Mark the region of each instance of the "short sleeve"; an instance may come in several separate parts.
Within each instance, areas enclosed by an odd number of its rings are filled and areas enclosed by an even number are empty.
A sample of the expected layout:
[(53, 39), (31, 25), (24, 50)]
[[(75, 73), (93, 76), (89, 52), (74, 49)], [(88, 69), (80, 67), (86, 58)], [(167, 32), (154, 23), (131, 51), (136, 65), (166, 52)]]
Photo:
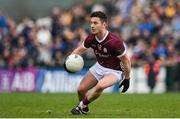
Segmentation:
[(86, 48), (90, 48), (93, 41), (93, 36), (92, 35), (88, 35), (85, 40), (84, 39), (83, 46)]
[(126, 50), (127, 50), (124, 42), (120, 41), (118, 42), (116, 42), (114, 49), (114, 55), (118, 57), (119, 57), (123, 56), (126, 52)]

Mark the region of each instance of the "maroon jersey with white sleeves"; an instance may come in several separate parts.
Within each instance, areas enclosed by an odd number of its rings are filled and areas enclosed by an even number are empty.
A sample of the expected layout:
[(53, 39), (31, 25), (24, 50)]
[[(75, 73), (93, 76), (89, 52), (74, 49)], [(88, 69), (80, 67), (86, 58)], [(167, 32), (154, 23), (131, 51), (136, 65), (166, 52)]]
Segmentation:
[(114, 34), (110, 32), (107, 32), (105, 36), (102, 40), (98, 40), (98, 39), (95, 35), (91, 34), (85, 39), (84, 43), (84, 47), (87, 48), (91, 48), (93, 49), (98, 63), (103, 66), (107, 68), (110, 68), (116, 70), (122, 70), (120, 63), (120, 59), (117, 58), (120, 57), (125, 54), (126, 50), (125, 46), (122, 40)]

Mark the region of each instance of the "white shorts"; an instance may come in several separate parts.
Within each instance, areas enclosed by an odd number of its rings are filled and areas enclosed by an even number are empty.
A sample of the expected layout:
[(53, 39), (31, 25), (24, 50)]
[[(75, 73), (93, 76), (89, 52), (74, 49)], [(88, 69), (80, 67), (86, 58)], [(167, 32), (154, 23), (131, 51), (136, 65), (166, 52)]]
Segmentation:
[(117, 76), (118, 80), (118, 82), (121, 82), (124, 78), (124, 73), (122, 71), (116, 70), (115, 70), (101, 66), (97, 61), (97, 63), (93, 65), (90, 69), (90, 71), (97, 80), (98, 80), (102, 79), (105, 75), (110, 74), (115, 74), (113, 75)]

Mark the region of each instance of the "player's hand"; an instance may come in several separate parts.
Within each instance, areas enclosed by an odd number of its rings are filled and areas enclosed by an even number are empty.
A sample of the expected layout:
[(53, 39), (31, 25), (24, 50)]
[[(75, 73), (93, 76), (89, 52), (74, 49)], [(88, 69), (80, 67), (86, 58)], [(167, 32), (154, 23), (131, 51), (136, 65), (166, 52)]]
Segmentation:
[(122, 93), (126, 92), (128, 90), (130, 81), (129, 79), (124, 79), (120, 85), (119, 86), (120, 89), (123, 85), (123, 88)]

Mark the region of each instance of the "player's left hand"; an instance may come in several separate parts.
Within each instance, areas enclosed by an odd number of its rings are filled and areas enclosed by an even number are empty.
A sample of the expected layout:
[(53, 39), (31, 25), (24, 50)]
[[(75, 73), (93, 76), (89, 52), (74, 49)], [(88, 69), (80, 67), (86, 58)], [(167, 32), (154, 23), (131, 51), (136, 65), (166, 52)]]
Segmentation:
[(124, 79), (120, 85), (119, 84), (119, 88), (123, 86), (123, 88), (122, 93), (126, 92), (128, 90), (130, 81), (129, 79)]

